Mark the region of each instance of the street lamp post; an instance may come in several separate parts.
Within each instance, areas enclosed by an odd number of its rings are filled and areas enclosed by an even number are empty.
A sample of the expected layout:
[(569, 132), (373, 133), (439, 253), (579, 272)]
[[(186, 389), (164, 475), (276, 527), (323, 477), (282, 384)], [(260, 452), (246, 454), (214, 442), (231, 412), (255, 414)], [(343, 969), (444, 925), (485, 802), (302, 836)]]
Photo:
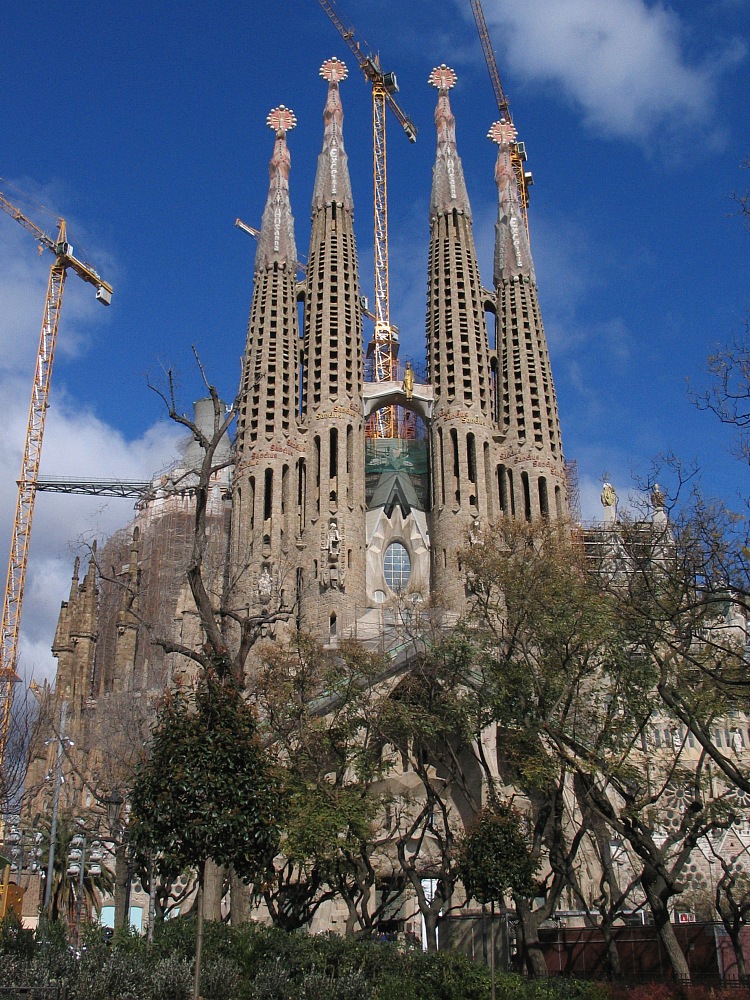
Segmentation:
[(77, 953), (80, 949), (80, 937), (85, 881), (87, 875), (92, 878), (101, 874), (101, 862), (103, 857), (101, 840), (95, 839), (89, 843), (88, 836), (90, 832), (82, 827), (80, 832), (71, 839), (68, 855), (68, 864), (67, 873), (72, 879), (77, 878), (78, 885), (77, 890), (75, 927), (74, 932), (74, 945)]
[(4, 833), (3, 848), (8, 853), (9, 857), (5, 857), (2, 867), (2, 897), (0, 901), (0, 919), (4, 918), (7, 912), (10, 881), (10, 877), (13, 867), (13, 858), (18, 852), (18, 845), (22, 838), (18, 825), (20, 817), (14, 815), (5, 818), (3, 825), (3, 831), (9, 826), (9, 831)]
[(117, 786), (104, 801), (108, 826), (114, 847), (115, 859), (115, 926), (119, 926), (121, 922), (129, 927), (131, 878), (131, 862), (125, 832), (126, 825), (123, 816), (125, 799)]
[(11, 878), (17, 879), (18, 890), (23, 893), (23, 874), (27, 873), (27, 889), (29, 876), (40, 874), (40, 865), (42, 834), (34, 829), (21, 826), (21, 816), (11, 815), (4, 818), (5, 833), (2, 843), (2, 851), (7, 863), (4, 867), (2, 885), (2, 897), (0, 901), (0, 919), (6, 915), (9, 904)]
[(50, 840), (44, 903), (44, 908), (48, 915), (51, 916), (50, 910), (54, 869), (55, 843), (57, 832), (57, 826), (63, 753), (65, 741), (65, 732), (67, 717), (67, 702), (63, 701), (61, 705), (59, 732), (57, 742), (57, 750), (54, 774), (53, 804), (50, 834)]
[(71, 839), (69, 848), (67, 874), (72, 878), (78, 878), (78, 888), (76, 902), (76, 911), (74, 937), (74, 945), (76, 953), (79, 953), (80, 930), (85, 873), (86, 851), (86, 832), (81, 832)]

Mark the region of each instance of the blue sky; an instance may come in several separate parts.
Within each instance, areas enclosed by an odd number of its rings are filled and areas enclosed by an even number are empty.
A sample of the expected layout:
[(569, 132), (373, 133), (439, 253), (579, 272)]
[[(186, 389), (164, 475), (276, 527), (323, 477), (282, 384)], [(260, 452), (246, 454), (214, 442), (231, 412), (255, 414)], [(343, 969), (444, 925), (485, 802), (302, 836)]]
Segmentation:
[[(116, 288), (109, 311), (95, 303), (92, 289), (72, 275), (67, 284), (41, 474), (143, 478), (171, 461), (177, 436), (144, 380), (165, 365), (177, 369), (185, 407), (201, 392), (191, 358), (192, 343), (227, 399), (237, 387), (251, 292), (254, 242), (233, 226), (236, 216), (257, 227), (265, 199), (273, 136), (264, 123), (268, 111), (281, 102), (295, 110), (299, 125), (289, 138), (292, 160), (291, 188), (299, 252), (306, 253), (313, 177), (321, 140), (325, 90), (318, 68), (331, 54), (346, 60), (351, 73), (342, 88), (363, 290), (372, 295), (371, 95), (347, 48), (316, 1), (104, 4), (7, 0), (0, 44), (0, 189), (13, 200), (14, 186), (68, 220), (70, 241)], [(750, 237), (733, 213), (732, 193), (750, 187), (742, 162), (750, 153), (750, 6), (746, 0), (687, 0), (673, 7), (647, 0), (485, 0), (485, 11), (503, 80), (535, 180), (530, 209), (531, 240), (559, 402), (566, 457), (578, 462), (584, 518), (597, 517), (601, 477), (606, 472), (623, 496), (656, 455), (670, 451), (700, 466), (707, 491), (730, 497), (747, 490), (747, 470), (730, 456), (731, 435), (688, 402), (686, 378), (700, 383), (707, 353), (742, 330), (750, 301)], [(489, 284), (496, 199), (493, 145), (484, 137), (497, 111), (468, 1), (341, 0), (340, 14), (398, 75), (401, 105), (420, 129), (413, 147), (391, 118), (388, 133), (392, 319), (401, 328), (402, 354), (423, 361), (428, 219), (436, 93), (426, 82), (432, 66), (445, 62), (459, 74), (452, 98), (484, 283)], [(5, 564), (49, 263), (19, 225), (0, 213), (0, 383), (6, 432), (0, 441), (0, 556)], [(44, 495), (38, 497), (23, 629), (23, 665), (41, 676), (52, 672), (49, 644), (76, 550), (128, 521), (130, 502)], [(53, 225), (30, 207), (39, 225)]]

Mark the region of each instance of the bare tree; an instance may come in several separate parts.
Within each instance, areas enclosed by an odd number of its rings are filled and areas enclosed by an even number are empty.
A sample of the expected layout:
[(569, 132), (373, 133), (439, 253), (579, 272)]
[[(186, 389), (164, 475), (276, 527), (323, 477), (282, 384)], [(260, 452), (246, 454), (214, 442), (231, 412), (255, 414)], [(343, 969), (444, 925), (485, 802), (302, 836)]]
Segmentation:
[[(16, 809), (23, 791), (29, 762), (38, 750), (41, 739), (41, 732), (38, 722), (43, 691), (34, 684), (32, 688), (19, 684), (22, 690), (16, 692), (11, 706), (7, 736), (3, 748), (2, 767), (0, 771), (0, 810), (9, 811)], [(39, 692), (39, 700), (34, 693), (35, 690)]]
[[(203, 634), (203, 643), (195, 646), (175, 641), (166, 636), (153, 634), (151, 640), (167, 652), (184, 656), (203, 670), (214, 669), (221, 675), (231, 675), (243, 688), (245, 683), (245, 665), (251, 649), (275, 621), (289, 619), (294, 609), (282, 607), (256, 615), (249, 614), (246, 609), (234, 609), (228, 602), (223, 585), (223, 572), (220, 580), (212, 579), (205, 562), (209, 546), (208, 515), (216, 474), (231, 463), (231, 459), (221, 462), (216, 459), (217, 450), (231, 427), (238, 410), (239, 398), (227, 407), (222, 403), (217, 388), (209, 382), (194, 348), (197, 364), (213, 406), (213, 428), (208, 434), (193, 420), (179, 409), (176, 401), (174, 372), (166, 371), (167, 385), (164, 390), (149, 381), (149, 387), (159, 395), (164, 402), (170, 419), (188, 430), (201, 447), (203, 456), (199, 468), (190, 471), (196, 476), (189, 486), (194, 499), (193, 545), (186, 572), (187, 579), (197, 612), (199, 626)], [(237, 630), (237, 640), (230, 644), (228, 636), (230, 624)]]

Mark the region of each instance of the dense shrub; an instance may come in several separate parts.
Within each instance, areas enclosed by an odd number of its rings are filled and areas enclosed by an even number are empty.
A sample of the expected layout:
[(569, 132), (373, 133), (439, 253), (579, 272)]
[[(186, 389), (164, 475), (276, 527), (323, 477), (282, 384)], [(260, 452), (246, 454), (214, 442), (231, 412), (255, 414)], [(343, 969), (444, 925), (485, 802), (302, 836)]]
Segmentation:
[[(380, 942), (348, 940), (334, 935), (289, 934), (273, 928), (249, 924), (234, 928), (206, 923), (200, 995), (218, 1000), (490, 1000), (490, 977), (487, 969), (454, 952), (429, 953)], [(109, 945), (103, 941), (100, 928), (88, 928), (81, 956), (77, 960), (70, 952), (63, 925), (41, 925), (32, 947), (28, 936), (0, 926), (0, 986), (34, 986), (60, 982), (67, 987), (69, 1000), (187, 1000), (192, 996), (192, 968), (195, 946), (195, 920), (181, 917), (159, 928), (152, 945), (136, 935), (122, 930)], [(560, 979), (530, 981), (518, 975), (498, 974), (495, 981), (498, 1000), (750, 1000), (750, 990), (688, 987), (659, 983), (634, 987)]]
[(114, 950), (108, 953), (95, 949), (86, 949), (76, 963), (68, 984), (70, 1000), (141, 1000), (147, 993), (151, 974), (149, 969), (137, 956), (130, 953)]
[[(150, 978), (150, 1000), (189, 1000), (192, 995), (192, 988), (193, 980), (191, 962), (187, 959), (177, 954), (173, 954), (159, 959), (154, 963)], [(213, 996), (206, 992), (205, 996)]]
[(12, 912), (8, 912), (0, 922), (0, 956), (15, 956), (25, 959), (31, 959), (34, 952), (34, 938), (33, 931), (24, 929), (18, 916)]
[[(215, 1000), (237, 1000), (241, 989), (244, 977), (239, 965), (233, 958), (213, 958), (202, 962), (200, 985), (201, 996)], [(152, 1000), (162, 1000), (155, 996)]]

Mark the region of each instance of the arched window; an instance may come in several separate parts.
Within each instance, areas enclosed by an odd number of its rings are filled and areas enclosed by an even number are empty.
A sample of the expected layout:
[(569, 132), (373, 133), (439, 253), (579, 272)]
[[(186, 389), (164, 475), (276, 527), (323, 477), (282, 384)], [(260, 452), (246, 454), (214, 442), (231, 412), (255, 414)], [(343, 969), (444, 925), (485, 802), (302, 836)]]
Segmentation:
[(403, 544), (399, 542), (393, 542), (387, 547), (384, 558), (384, 574), (386, 582), (391, 591), (398, 593), (405, 589), (408, 584), (411, 573), (411, 565), (409, 553)]

